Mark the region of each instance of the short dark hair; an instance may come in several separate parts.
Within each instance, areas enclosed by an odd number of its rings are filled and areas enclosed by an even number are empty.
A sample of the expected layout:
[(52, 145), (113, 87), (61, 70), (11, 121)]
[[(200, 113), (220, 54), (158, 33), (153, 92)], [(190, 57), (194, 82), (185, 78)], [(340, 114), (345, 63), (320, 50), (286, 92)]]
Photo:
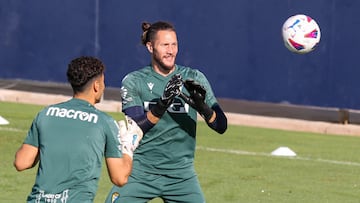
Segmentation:
[(162, 21), (158, 21), (158, 22), (151, 24), (147, 22), (143, 22), (142, 25), (142, 27), (143, 33), (141, 37), (141, 41), (143, 45), (146, 45), (147, 42), (152, 42), (154, 38), (158, 31), (163, 30), (170, 30), (176, 32), (175, 28), (171, 23)]
[(72, 87), (74, 93), (85, 91), (84, 90), (89, 81), (94, 78), (103, 74), (105, 70), (105, 66), (102, 62), (102, 61), (94, 57), (88, 56), (82, 56), (72, 60), (68, 66), (67, 74), (67, 78)]

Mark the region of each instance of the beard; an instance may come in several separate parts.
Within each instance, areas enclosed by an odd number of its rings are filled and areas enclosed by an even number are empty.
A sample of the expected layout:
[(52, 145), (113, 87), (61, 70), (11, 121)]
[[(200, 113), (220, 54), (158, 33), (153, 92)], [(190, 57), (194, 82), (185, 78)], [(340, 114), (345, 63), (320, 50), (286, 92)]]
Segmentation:
[[(157, 65), (159, 69), (160, 69), (167, 72), (173, 70), (175, 66), (175, 62), (173, 61), (170, 65), (169, 63), (167, 64), (165, 63), (163, 58), (154, 52), (153, 57), (153, 63)], [(174, 58), (176, 57), (172, 56), (170, 57), (174, 57)]]

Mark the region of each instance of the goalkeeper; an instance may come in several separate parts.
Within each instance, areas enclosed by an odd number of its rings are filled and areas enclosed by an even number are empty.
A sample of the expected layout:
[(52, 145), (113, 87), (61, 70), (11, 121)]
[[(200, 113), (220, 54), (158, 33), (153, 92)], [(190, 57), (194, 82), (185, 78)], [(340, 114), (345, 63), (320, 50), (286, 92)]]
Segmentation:
[(81, 57), (70, 61), (67, 72), (68, 80), (73, 88), (74, 96), (68, 101), (50, 106), (41, 111), (34, 120), (25, 140), (16, 154), (14, 165), (19, 172), (33, 167), (39, 163), (36, 179), (30, 195), (29, 195), (26, 202), (46, 203), (50, 202), (83, 203), (93, 202), (97, 190), (102, 164), (103, 156), (105, 156), (106, 163), (111, 181), (115, 184), (121, 186), (126, 183), (131, 172), (133, 152), (137, 146), (143, 134), (140, 128), (129, 118), (119, 122), (119, 127), (112, 117), (96, 109), (94, 105), (99, 102), (105, 89), (104, 78), (104, 71), (105, 67), (101, 61), (93, 57)]
[(122, 101), (124, 113), (133, 118), (144, 132), (144, 136), (134, 155), (133, 170), (126, 185), (119, 187), (114, 185), (107, 198), (106, 203), (120, 202), (145, 203), (156, 197), (162, 198), (164, 202), (186, 202), (201, 203), (205, 201), (194, 167), (194, 157), (196, 142), (196, 134), (197, 112), (202, 116), (210, 128), (221, 134), (227, 130), (227, 119), (222, 111), (204, 74), (197, 70), (174, 64), (178, 50), (178, 44), (175, 29), (169, 22), (157, 22), (153, 24), (143, 23), (142, 43), (146, 46), (151, 55), (151, 65), (128, 74), (122, 81)]

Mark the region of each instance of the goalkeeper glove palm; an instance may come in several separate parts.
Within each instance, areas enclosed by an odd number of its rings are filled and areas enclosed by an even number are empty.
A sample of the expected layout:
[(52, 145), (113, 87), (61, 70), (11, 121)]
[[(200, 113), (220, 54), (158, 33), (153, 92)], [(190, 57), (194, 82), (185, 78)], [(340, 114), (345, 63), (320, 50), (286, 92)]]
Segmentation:
[(185, 88), (187, 89), (190, 95), (191, 96), (188, 96), (183, 93), (180, 94), (181, 98), (186, 102), (192, 107), (197, 110), (200, 115), (206, 120), (204, 121), (209, 121), (211, 118), (213, 114), (213, 110), (205, 103), (206, 92), (205, 88), (198, 83), (193, 80), (187, 79), (184, 83)]
[(121, 144), (121, 149), (123, 154), (128, 154), (132, 159), (134, 151), (138, 146), (143, 136), (143, 133), (141, 129), (130, 117), (126, 116), (125, 121), (121, 120), (118, 122), (119, 126), (119, 140)]
[(151, 109), (151, 111), (153, 115), (159, 118), (166, 112), (167, 108), (171, 105), (173, 101), (176, 96), (180, 95), (180, 89), (183, 84), (181, 79), (181, 75), (179, 74), (177, 74), (173, 76), (166, 85), (162, 96), (155, 106)]

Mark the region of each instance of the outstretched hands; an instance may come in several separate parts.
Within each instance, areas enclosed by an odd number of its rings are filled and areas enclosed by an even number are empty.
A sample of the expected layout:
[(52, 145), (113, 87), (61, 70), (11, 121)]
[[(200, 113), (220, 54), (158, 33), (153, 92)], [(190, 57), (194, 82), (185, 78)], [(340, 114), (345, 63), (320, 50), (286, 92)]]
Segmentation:
[[(205, 88), (195, 81), (191, 79), (186, 79), (188, 80), (183, 81), (180, 74), (176, 74), (170, 79), (166, 85), (162, 96), (155, 106), (151, 110), (153, 115), (159, 118), (165, 113), (167, 109), (172, 103), (175, 97), (179, 96), (187, 103), (192, 107), (197, 110), (202, 117), (207, 121), (209, 121), (213, 115), (213, 110), (205, 103), (206, 93)], [(189, 96), (181, 92), (181, 87), (183, 86), (189, 91)]]
[(191, 96), (188, 96), (183, 93), (180, 94), (180, 97), (187, 103), (192, 107), (196, 109), (204, 103), (205, 99), (206, 91), (203, 86), (191, 79), (184, 81), (184, 86), (188, 91), (190, 95)]
[(183, 81), (184, 86), (188, 91), (190, 95), (189, 96), (181, 92), (180, 97), (187, 103), (192, 107), (197, 110), (202, 117), (208, 122), (211, 118), (213, 114), (213, 110), (205, 103), (206, 92), (205, 88), (198, 83), (191, 79), (190, 79)]
[(180, 95), (181, 90), (179, 89), (182, 87), (183, 83), (182, 79), (180, 74), (176, 74), (169, 80), (165, 88), (162, 96), (161, 99), (165, 104), (170, 105), (173, 101), (176, 96)]
[(152, 114), (158, 118), (161, 118), (164, 113), (165, 113), (167, 109), (173, 102), (174, 98), (180, 94), (180, 89), (183, 84), (182, 81), (181, 76), (180, 74), (176, 74), (170, 79), (166, 85), (162, 96), (155, 106), (150, 110)]

